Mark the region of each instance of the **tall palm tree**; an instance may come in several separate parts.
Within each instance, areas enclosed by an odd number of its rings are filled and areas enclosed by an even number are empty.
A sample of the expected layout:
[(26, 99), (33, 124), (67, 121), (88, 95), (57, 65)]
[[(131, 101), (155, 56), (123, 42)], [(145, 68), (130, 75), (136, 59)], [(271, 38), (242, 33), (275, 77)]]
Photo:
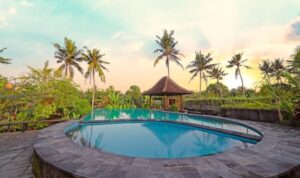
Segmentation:
[(222, 67), (213, 66), (208, 72), (210, 78), (218, 80), (217, 81), (217, 85), (221, 96), (223, 98), (222, 86), (221, 88), (220, 84), (220, 80), (222, 80), (224, 76), (228, 75), (227, 74), (222, 68)]
[[(10, 59), (6, 58), (0, 56), (0, 64), (10, 64)], [(0, 53), (1, 53), (5, 50), (7, 49), (5, 48), (1, 49), (0, 48)]]
[(271, 67), (273, 71), (272, 73), (272, 77), (274, 77), (275, 78), (277, 82), (282, 84), (283, 83), (282, 78), (282, 73), (286, 71), (287, 69), (288, 68), (284, 66), (283, 61), (284, 60), (277, 58), (279, 59), (276, 59), (272, 62)]
[(241, 67), (245, 67), (246, 69), (250, 69), (252, 68), (246, 65), (243, 64), (249, 59), (246, 59), (242, 60), (243, 53), (237, 53), (239, 54), (235, 54), (232, 58), (232, 59), (228, 61), (229, 65), (228, 63), (227, 68), (229, 68), (236, 67), (235, 74), (236, 80), (239, 76), (240, 77), (242, 85), (243, 96), (244, 95), (245, 97), (245, 90), (244, 83), (241, 72)]
[(154, 63), (154, 66), (156, 66), (162, 58), (165, 58), (165, 61), (168, 72), (168, 77), (170, 76), (170, 72), (169, 67), (170, 61), (174, 62), (178, 65), (184, 69), (183, 65), (180, 62), (181, 60), (179, 56), (185, 57), (184, 56), (184, 55), (179, 52), (180, 51), (176, 49), (176, 45), (178, 44), (178, 41), (175, 41), (174, 36), (173, 38), (174, 32), (172, 29), (169, 33), (167, 30), (165, 30), (163, 31), (163, 35), (162, 37), (156, 36), (157, 38), (157, 40), (155, 40), (159, 47), (159, 48), (154, 51), (154, 53), (160, 53), (158, 57), (156, 59)]
[(267, 79), (268, 83), (271, 83), (270, 79), (272, 74), (273, 74), (274, 71), (273, 70), (271, 62), (268, 60), (263, 60), (261, 64), (259, 64), (259, 70), (260, 68), (262, 75), (263, 73), (264, 78)]
[(217, 64), (211, 64), (211, 63), (213, 59), (211, 56), (211, 54), (209, 53), (206, 55), (202, 54), (201, 51), (197, 52), (196, 50), (195, 55), (195, 59), (192, 61), (190, 63), (186, 68), (188, 69), (192, 69), (189, 71), (192, 75), (190, 81), (192, 80), (199, 74), (200, 83), (199, 84), (199, 88), (200, 96), (201, 98), (202, 82), (202, 78), (205, 80), (207, 80), (205, 73), (207, 72), (215, 66)]
[(296, 47), (295, 51), (291, 56), (292, 58), (293, 59), (288, 61), (290, 65), (291, 69), (293, 72), (294, 73), (300, 77), (300, 46), (299, 46), (297, 47)]
[(83, 59), (87, 62), (88, 66), (87, 72), (85, 74), (85, 78), (88, 79), (88, 78), (93, 81), (93, 89), (92, 106), (92, 110), (94, 107), (95, 97), (96, 87), (95, 78), (96, 72), (102, 81), (105, 82), (105, 79), (104, 70), (108, 71), (106, 67), (103, 65), (108, 64), (110, 63), (103, 60), (102, 59), (104, 55), (105, 57), (105, 54), (101, 54), (100, 50), (96, 49), (91, 49), (93, 50), (88, 49), (87, 48), (86, 53), (82, 53), (82, 55)]
[(64, 46), (58, 45), (60, 44), (56, 43), (53, 44), (56, 49), (55, 54), (55, 58), (58, 58), (57, 63), (62, 63), (60, 67), (57, 69), (60, 71), (65, 71), (65, 77), (70, 77), (68, 78), (72, 79), (74, 75), (74, 71), (73, 67), (74, 67), (82, 74), (83, 74), (83, 70), (79, 63), (77, 63), (82, 61), (82, 57), (81, 55), (83, 51), (82, 49), (78, 49), (74, 41), (65, 37), (64, 42)]
[[(293, 60), (289, 61), (293, 70), (295, 74), (296, 87), (298, 88), (298, 95), (300, 95), (300, 64), (300, 46), (299, 46), (297, 47), (296, 48), (294, 54), (292, 55), (292, 59)], [(295, 116), (296, 120), (300, 120), (300, 100), (299, 98), (295, 106)]]

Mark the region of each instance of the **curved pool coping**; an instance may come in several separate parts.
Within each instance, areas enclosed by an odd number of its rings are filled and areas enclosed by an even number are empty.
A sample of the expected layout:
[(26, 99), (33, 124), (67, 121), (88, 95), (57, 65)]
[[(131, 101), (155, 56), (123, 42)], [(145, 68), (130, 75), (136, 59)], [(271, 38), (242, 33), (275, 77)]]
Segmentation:
[[(55, 175), (59, 175), (67, 177), (207, 177), (205, 176), (216, 177), (220, 176), (227, 177), (275, 177), (285, 175), (292, 175), (299, 171), (300, 167), (300, 129), (266, 123), (261, 123), (250, 121), (240, 121), (239, 123), (247, 125), (260, 131), (264, 136), (260, 142), (245, 149), (235, 147), (224, 152), (202, 157), (171, 159), (140, 158), (130, 157), (104, 152), (99, 150), (81, 146), (75, 143), (65, 135), (65, 129), (68, 125), (79, 123), (72, 121), (54, 125), (45, 129), (41, 130), (34, 146), (34, 160), (33, 169), (37, 178), (40, 174), (44, 177), (52, 177)], [(225, 118), (228, 120), (234, 120)]]

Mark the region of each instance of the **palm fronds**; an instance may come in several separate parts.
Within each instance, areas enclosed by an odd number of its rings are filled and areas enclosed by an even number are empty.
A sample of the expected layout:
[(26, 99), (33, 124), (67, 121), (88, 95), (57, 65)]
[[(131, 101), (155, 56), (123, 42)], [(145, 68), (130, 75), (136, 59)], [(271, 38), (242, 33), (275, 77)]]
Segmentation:
[(55, 43), (53, 45), (56, 50), (54, 56), (57, 60), (57, 63), (63, 63), (59, 66), (58, 70), (61, 71), (65, 70), (65, 77), (67, 77), (67, 76), (71, 79), (73, 78), (74, 74), (74, 69), (72, 68), (76, 68), (81, 74), (83, 73), (83, 69), (82, 68), (78, 62), (80, 62), (83, 60), (81, 55), (83, 51), (82, 49), (78, 49), (73, 40), (66, 38), (64, 40), (64, 46), (59, 45), (61, 44)]
[(170, 62), (173, 62), (180, 66), (180, 67), (184, 69), (183, 65), (180, 63), (181, 59), (179, 56), (183, 57), (185, 56), (176, 49), (176, 44), (177, 46), (178, 42), (177, 40), (176, 42), (173, 36), (174, 34), (174, 30), (171, 30), (169, 33), (167, 30), (163, 30), (163, 35), (162, 37), (158, 36), (155, 37), (157, 38), (155, 41), (159, 47), (155, 51), (154, 49), (154, 53), (159, 53), (159, 55), (156, 59), (154, 63), (154, 67), (155, 66), (164, 58), (165, 58), (165, 63), (168, 70), (168, 76), (170, 75), (169, 68)]
[[(5, 58), (0, 56), (0, 64), (10, 64), (11, 59)], [(0, 48), (0, 53), (2, 53), (5, 49), (6, 51), (6, 48), (2, 48), (1, 50)]]

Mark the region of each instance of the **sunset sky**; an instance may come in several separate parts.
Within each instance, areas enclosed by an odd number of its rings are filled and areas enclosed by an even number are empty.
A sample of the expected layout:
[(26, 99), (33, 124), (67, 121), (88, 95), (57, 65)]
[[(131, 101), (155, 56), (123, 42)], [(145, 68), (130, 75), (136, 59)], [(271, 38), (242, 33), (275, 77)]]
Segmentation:
[[(109, 70), (106, 74), (107, 82), (103, 83), (97, 81), (98, 88), (107, 88), (110, 84), (119, 90), (125, 91), (133, 84), (139, 85), (143, 91), (148, 89), (159, 79), (167, 74), (167, 70), (163, 61), (154, 68), (153, 64), (156, 56), (153, 52), (157, 46), (154, 41), (156, 35), (162, 36), (162, 29), (175, 30), (174, 36), (179, 43), (177, 47), (186, 57), (182, 59), (182, 63), (185, 67), (194, 57), (195, 50), (200, 50), (205, 54), (210, 52), (216, 63), (220, 63), (224, 67), (233, 54), (243, 51), (245, 59), (249, 59), (248, 64), (254, 69), (250, 70), (242, 69), (246, 87), (255, 87), (260, 78), (258, 65), (262, 59), (268, 59), (281, 58), (288, 59), (296, 46), (300, 44), (300, 0), (195, 0), (102, 0), (0, 0), (0, 48), (8, 47), (1, 55), (12, 59), (12, 65), (0, 65), (0, 74), (7, 76), (17, 76), (28, 71), (26, 66), (41, 67), (48, 59), (51, 66), (57, 67), (54, 52), (53, 43), (63, 44), (64, 36), (73, 39), (79, 47), (99, 48), (106, 55), (104, 59), (110, 62)], [(198, 90), (199, 82), (198, 78), (189, 83), (191, 75), (173, 63), (170, 65), (171, 77), (179, 84), (191, 90)], [(225, 77), (223, 82), (231, 89), (240, 85), (240, 81), (234, 78), (234, 69), (225, 69), (229, 74)], [(88, 81), (86, 82), (78, 72), (73, 80), (84, 89), (91, 87)]]

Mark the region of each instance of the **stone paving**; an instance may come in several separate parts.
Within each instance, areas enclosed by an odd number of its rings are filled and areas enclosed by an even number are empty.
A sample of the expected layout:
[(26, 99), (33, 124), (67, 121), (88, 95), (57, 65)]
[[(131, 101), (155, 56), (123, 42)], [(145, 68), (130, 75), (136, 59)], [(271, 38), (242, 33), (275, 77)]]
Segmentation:
[[(45, 129), (39, 132), (35, 131), (20, 133), (10, 133), (0, 134), (0, 178), (7, 178), (16, 177), (29, 178), (33, 177), (32, 172), (32, 163), (31, 159), (33, 150), (32, 146), (35, 141), (35, 148), (40, 157), (47, 160), (57, 168), (71, 173), (77, 177), (205, 177), (233, 177), (251, 177), (255, 178), (264, 177), (278, 177), (283, 176), (288, 178), (292, 177), (295, 178), (300, 177), (300, 129), (265, 123), (261, 123), (248, 121), (238, 121), (256, 128), (264, 134), (263, 140), (257, 144), (249, 148), (245, 149), (236, 148), (219, 154), (197, 158), (179, 159), (167, 160), (169, 159), (155, 159), (133, 158), (111, 154), (88, 148), (82, 147), (74, 143), (64, 135), (63, 129), (71, 122), (56, 125)], [(51, 178), (53, 174), (49, 174)]]
[(36, 142), (34, 148), (37, 158), (41, 161), (39, 165), (43, 165), (42, 172), (48, 172), (44, 177), (49, 177), (59, 174), (63, 174), (69, 177), (126, 177), (130, 178), (143, 177), (159, 177), (163, 178), (172, 177), (180, 178), (189, 177), (220, 177), (231, 178), (248, 177), (252, 178), (269, 177), (291, 177), (295, 178), (300, 177), (300, 129), (272, 124), (247, 121), (238, 121), (257, 129), (264, 134), (263, 139), (257, 144), (245, 149), (238, 148), (234, 148), (225, 152), (209, 156), (201, 157), (178, 159), (154, 159), (127, 157), (108, 153), (102, 151), (81, 146), (72, 142), (64, 133), (64, 128), (73, 122), (62, 123), (52, 126), (40, 131)]
[(15, 133), (10, 133), (0, 134), (0, 178), (16, 178), (18, 177), (23, 178), (33, 178), (32, 172), (31, 159), (33, 151), (33, 144), (36, 138), (38, 131), (30, 131), (22, 133), (21, 132)]

